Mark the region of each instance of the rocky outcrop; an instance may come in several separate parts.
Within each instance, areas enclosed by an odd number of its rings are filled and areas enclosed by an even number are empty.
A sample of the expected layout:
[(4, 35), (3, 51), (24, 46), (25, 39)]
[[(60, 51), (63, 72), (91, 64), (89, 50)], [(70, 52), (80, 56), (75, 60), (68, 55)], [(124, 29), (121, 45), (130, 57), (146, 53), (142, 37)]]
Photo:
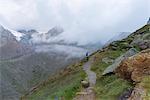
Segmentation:
[(120, 63), (118, 67), (115, 71), (116, 75), (117, 75), (122, 78), (127, 80), (130, 81), (134, 82), (135, 86), (130, 96), (129, 98), (128, 96), (128, 100), (149, 100), (150, 98), (150, 49), (148, 49), (141, 51), (142, 52), (136, 54), (136, 55), (129, 57), (125, 59)]
[(141, 50), (144, 50), (150, 48), (150, 29), (149, 31), (150, 27), (148, 24), (147, 27), (146, 25), (144, 30), (140, 30), (139, 32), (136, 32), (136, 36), (134, 36), (134, 38), (130, 45), (137, 47)]
[(150, 40), (149, 39), (150, 35), (148, 35), (143, 38), (147, 38), (145, 39), (141, 39), (139, 38), (135, 40), (130, 44), (133, 45), (140, 47), (139, 48), (139, 49), (144, 50), (150, 48)]
[(105, 75), (109, 73), (114, 72), (114, 70), (118, 67), (122, 60), (126, 59), (128, 57), (132, 56), (138, 52), (135, 48), (132, 48), (130, 49), (124, 54), (117, 58), (112, 65), (109, 66), (104, 70), (103, 75)]
[(128, 80), (136, 82), (140, 82), (142, 78), (148, 75), (150, 75), (150, 49), (146, 49), (148, 50), (145, 50), (137, 54), (122, 61), (121, 63), (115, 71), (116, 74), (121, 77)]

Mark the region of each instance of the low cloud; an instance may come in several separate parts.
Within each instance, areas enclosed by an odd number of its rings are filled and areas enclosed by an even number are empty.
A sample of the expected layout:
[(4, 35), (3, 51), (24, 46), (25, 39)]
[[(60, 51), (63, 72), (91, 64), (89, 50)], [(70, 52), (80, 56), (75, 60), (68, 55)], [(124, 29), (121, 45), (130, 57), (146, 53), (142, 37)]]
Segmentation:
[(78, 41), (82, 44), (85, 44), (91, 42), (96, 42), (100, 40), (103, 42), (107, 41), (110, 38), (118, 32), (131, 32), (143, 25), (145, 24), (148, 19), (150, 15), (150, 4), (149, 0), (1, 0), (0, 3), (0, 24), (13, 29), (15, 30), (18, 29), (28, 29), (32, 28), (36, 29), (40, 31), (47, 31), (51, 28), (58, 25), (63, 27), (65, 31), (64, 36), (67, 40), (72, 41)]

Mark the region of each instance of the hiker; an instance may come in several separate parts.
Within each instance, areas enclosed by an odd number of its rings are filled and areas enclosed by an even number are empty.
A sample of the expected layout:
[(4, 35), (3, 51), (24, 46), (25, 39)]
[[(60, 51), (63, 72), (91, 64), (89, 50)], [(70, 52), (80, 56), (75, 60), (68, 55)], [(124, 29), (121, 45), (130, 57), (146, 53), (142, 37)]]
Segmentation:
[(88, 58), (89, 55), (87, 51), (86, 54), (86, 58), (88, 62), (89, 56)]

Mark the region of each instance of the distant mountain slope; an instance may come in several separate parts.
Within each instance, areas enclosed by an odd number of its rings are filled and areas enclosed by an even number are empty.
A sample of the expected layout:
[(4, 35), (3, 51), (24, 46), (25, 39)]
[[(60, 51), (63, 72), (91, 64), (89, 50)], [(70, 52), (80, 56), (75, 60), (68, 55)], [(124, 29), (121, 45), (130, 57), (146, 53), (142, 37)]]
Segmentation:
[[(29, 40), (32, 38), (30, 34), (28, 34), (32, 32), (30, 31), (28, 31), (21, 36), (19, 41), (18, 41), (12, 32), (8, 29), (1, 27), (0, 30), (0, 42), (1, 40), (0, 47), (0, 71), (1, 73), (0, 78), (1, 76), (0, 84), (1, 82), (0, 89), (0, 98), (2, 98), (2, 100), (18, 100), (21, 95), (26, 92), (31, 88), (45, 80), (51, 75), (62, 69), (63, 69), (70, 64), (75, 63), (75, 62), (80, 60), (85, 55), (86, 51), (86, 49), (79, 47), (71, 45), (65, 44), (61, 45), (63, 44), (50, 43), (46, 44), (41, 42), (40, 44), (34, 44)], [(35, 32), (36, 31), (32, 31), (33, 32)], [(35, 34), (37, 33), (32, 33)]]
[(24, 55), (33, 51), (32, 50), (30, 47), (20, 43), (16, 40), (16, 38), (10, 31), (6, 29), (1, 26), (0, 27), (0, 52), (1, 56), (0, 54), (0, 59), (9, 59)]

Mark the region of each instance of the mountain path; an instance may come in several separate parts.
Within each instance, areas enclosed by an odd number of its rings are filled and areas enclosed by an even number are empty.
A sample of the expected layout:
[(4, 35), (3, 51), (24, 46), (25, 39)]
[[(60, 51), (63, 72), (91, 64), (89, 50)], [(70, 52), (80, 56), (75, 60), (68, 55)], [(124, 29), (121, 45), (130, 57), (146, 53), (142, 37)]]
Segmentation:
[(84, 88), (84, 89), (80, 91), (82, 92), (77, 92), (76, 94), (77, 96), (72, 100), (96, 100), (95, 94), (94, 87), (96, 83), (96, 73), (92, 71), (91, 70), (91, 65), (93, 61), (93, 58), (90, 58), (92, 59), (88, 59), (90, 60), (83, 65), (83, 69), (87, 75), (88, 81), (90, 85), (88, 88)]

